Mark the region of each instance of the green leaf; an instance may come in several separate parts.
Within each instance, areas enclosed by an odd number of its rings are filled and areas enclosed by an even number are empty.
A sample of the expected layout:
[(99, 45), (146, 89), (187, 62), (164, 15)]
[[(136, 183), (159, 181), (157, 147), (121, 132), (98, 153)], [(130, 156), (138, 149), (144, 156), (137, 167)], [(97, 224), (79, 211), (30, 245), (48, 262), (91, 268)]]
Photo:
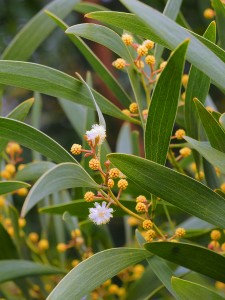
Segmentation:
[(165, 259), (172, 262), (199, 273), (210, 277), (221, 282), (225, 282), (225, 275), (223, 271), (225, 262), (225, 257), (213, 251), (207, 249), (200, 246), (189, 244), (178, 242), (180, 243), (166, 242), (154, 242), (145, 244), (145, 248), (152, 253)]
[[(59, 98), (63, 98), (86, 106), (93, 107), (93, 103), (85, 86), (78, 80), (60, 71), (42, 65), (24, 62), (6, 61), (2, 60), (0, 63), (0, 83), (19, 87), (36, 91)], [(139, 124), (139, 121), (129, 117), (124, 114), (114, 105), (101, 95), (93, 90), (93, 93), (98, 104), (102, 112), (118, 118), (124, 120)]]
[(178, 296), (178, 300), (186, 300), (195, 299), (214, 300), (221, 300), (225, 298), (223, 297), (211, 290), (206, 287), (196, 283), (174, 277), (172, 279), (172, 286), (173, 288), (176, 292)]
[[(13, 119), (21, 121), (24, 121), (29, 112), (30, 109), (33, 104), (34, 100), (35, 99), (31, 98), (23, 102), (19, 105), (12, 111), (7, 115), (7, 118)], [(8, 141), (8, 140), (0, 138), (0, 152), (1, 152), (6, 148)]]
[(33, 150), (35, 150), (41, 153), (45, 156), (49, 158), (58, 163), (62, 162), (66, 162), (68, 161), (77, 163), (76, 161), (65, 149), (52, 139), (40, 131), (24, 123), (18, 121), (0, 117), (0, 137), (10, 140), (16, 141), (18, 143)]
[(90, 2), (81, 2), (77, 4), (76, 4), (74, 8), (74, 10), (80, 13), (84, 14), (95, 11), (99, 11), (103, 10), (103, 11), (107, 10), (107, 8), (101, 5)]
[(225, 132), (218, 122), (217, 121), (212, 115), (201, 103), (198, 99), (195, 99), (194, 101), (199, 115), (204, 128), (207, 136), (212, 147), (222, 152), (225, 152)]
[(81, 166), (73, 163), (62, 163), (52, 168), (41, 176), (38, 181), (34, 184), (26, 198), (22, 208), (21, 215), (24, 216), (26, 215), (28, 211), (42, 199), (52, 193), (57, 192), (61, 190), (76, 187), (87, 187), (99, 189), (100, 187), (89, 175)]
[(186, 53), (189, 41), (186, 41), (178, 47), (170, 58), (165, 68), (159, 78), (154, 91), (148, 114), (145, 135), (145, 148), (146, 158), (164, 165), (166, 161), (169, 146), (177, 110), (180, 93), (181, 81)]
[(225, 130), (225, 113), (223, 113), (219, 118), (219, 122), (224, 130)]
[(225, 39), (224, 35), (225, 21), (225, 6), (222, 2), (221, 0), (212, 0), (212, 5), (215, 11), (216, 15), (216, 20), (218, 27), (219, 43), (224, 50), (225, 48)]
[(39, 162), (35, 162), (27, 164), (25, 166), (22, 170), (18, 171), (15, 176), (15, 180), (30, 181), (36, 180), (47, 171), (53, 167), (55, 166), (55, 164), (51, 162), (43, 161)]
[(123, 42), (120, 36), (112, 30), (104, 26), (95, 24), (80, 24), (69, 27), (66, 31), (66, 34), (71, 34), (80, 36), (87, 39), (95, 42), (101, 44), (110, 49), (118, 55), (123, 58), (129, 63), (133, 63), (132, 58), (127, 48)]
[[(193, 99), (197, 98), (203, 103), (204, 103), (209, 90), (210, 84), (210, 78), (194, 66), (192, 66), (189, 75), (188, 83), (186, 91), (185, 104), (185, 124), (187, 135), (191, 136), (192, 138), (199, 139), (199, 123), (200, 125), (199, 119)], [(214, 42), (216, 38), (216, 25), (213, 21), (209, 26), (204, 35), (204, 37)], [(194, 157), (199, 170), (200, 164), (200, 157), (194, 151)]]
[(18, 189), (23, 188), (28, 188), (30, 185), (24, 182), (16, 181), (1, 181), (0, 184), (0, 195), (1, 195), (15, 191)]
[[(92, 67), (105, 83), (111, 90), (121, 103), (126, 107), (128, 107), (131, 102), (130, 98), (118, 82), (111, 73), (104, 65), (101, 61), (94, 53), (86, 44), (82, 39), (77, 36), (70, 34), (68, 34), (68, 36), (73, 43), (78, 49), (81, 53), (86, 59)], [(56, 23), (62, 30), (66, 31), (66, 30), (69, 26), (56, 16), (47, 11), (46, 12)], [(82, 3), (86, 6), (87, 3)]]
[(6, 259), (17, 259), (18, 257), (17, 249), (16, 249), (15, 245), (12, 240), (10, 236), (1, 223), (0, 224), (0, 238), (1, 242), (0, 249), (0, 261)]
[[(88, 217), (89, 212), (89, 208), (93, 207), (93, 203), (89, 203), (83, 200), (76, 200), (68, 203), (64, 203), (40, 208), (40, 212), (43, 213), (59, 214), (60, 215), (65, 214), (63, 213), (67, 211), (73, 216), (77, 216), (82, 219), (83, 218), (84, 219)], [(136, 202), (128, 200), (120, 200), (122, 204), (131, 210), (135, 209)], [(114, 209), (113, 215), (114, 217), (118, 217), (126, 215), (126, 212), (125, 212), (116, 206), (112, 208)]]
[(2, 55), (2, 59), (19, 60), (28, 60), (32, 54), (38, 47), (54, 29), (57, 26), (45, 15), (44, 10), (46, 9), (57, 15), (62, 18), (66, 17), (72, 10), (74, 8), (75, 4), (79, 2), (79, 0), (55, 0), (48, 5), (44, 8), (30, 20), (16, 36), (5, 50)]
[[(91, 17), (123, 28), (146, 38), (149, 38), (169, 49), (173, 50), (182, 42), (187, 39), (190, 39), (190, 44), (187, 53), (187, 60), (194, 65), (211, 78), (214, 83), (224, 92), (223, 74), (225, 73), (225, 54), (223, 50), (204, 39), (196, 36), (171, 20), (154, 9), (138, 1), (132, 0), (120, 0), (127, 8), (135, 13), (139, 17), (137, 18), (131, 14), (120, 13), (104, 12), (96, 12), (86, 15), (87, 17)], [(220, 58), (211, 51), (208, 47), (213, 48), (216, 53), (220, 55)], [(208, 62), (213, 60), (214, 64), (212, 66)], [(207, 43), (207, 47), (201, 42)], [(224, 61), (220, 61), (222, 57)]]
[(0, 263), (0, 282), (10, 281), (13, 280), (24, 277), (48, 275), (56, 274), (65, 273), (65, 271), (55, 267), (32, 262), (31, 261), (10, 259), (12, 260), (1, 260)]
[(224, 229), (225, 225), (224, 212), (225, 214), (225, 204), (224, 199), (202, 184), (187, 176), (148, 160), (130, 155), (122, 154), (108, 154), (108, 159), (114, 164), (134, 183), (139, 186), (141, 192), (148, 194), (151, 193), (178, 207), (182, 210), (201, 219), (213, 224)]
[[(80, 299), (86, 295), (104, 282), (118, 273), (125, 268), (129, 266), (139, 262), (145, 259), (150, 255), (147, 251), (142, 249), (122, 248), (118, 248), (114, 249), (111, 249), (100, 252), (94, 255), (82, 262), (71, 271), (65, 276), (51, 293), (46, 300), (53, 300), (64, 299), (69, 300)], [(96, 276), (96, 270), (98, 270), (98, 276)]]
[(189, 137), (185, 136), (184, 138), (186, 139), (191, 146), (192, 147), (196, 150), (206, 159), (213, 165), (221, 170), (221, 172), (225, 174), (225, 154), (212, 147), (206, 142), (200, 142)]

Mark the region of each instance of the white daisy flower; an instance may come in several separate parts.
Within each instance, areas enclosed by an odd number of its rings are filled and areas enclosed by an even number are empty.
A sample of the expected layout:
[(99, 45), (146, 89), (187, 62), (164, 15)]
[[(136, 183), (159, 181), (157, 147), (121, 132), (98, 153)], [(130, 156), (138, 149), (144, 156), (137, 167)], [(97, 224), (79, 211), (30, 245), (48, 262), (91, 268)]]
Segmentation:
[(87, 140), (92, 142), (92, 143), (94, 146), (96, 142), (98, 145), (102, 144), (106, 137), (106, 130), (104, 126), (102, 125), (94, 124), (93, 126), (92, 124), (92, 129), (88, 131), (86, 131)]
[(95, 208), (90, 208), (89, 211), (89, 217), (92, 221), (98, 225), (105, 224), (109, 222), (110, 218), (114, 217), (113, 216), (112, 214), (113, 210), (112, 208), (108, 208), (106, 205), (108, 204), (104, 201), (103, 203), (102, 201), (102, 205), (96, 202), (95, 203), (94, 202)]

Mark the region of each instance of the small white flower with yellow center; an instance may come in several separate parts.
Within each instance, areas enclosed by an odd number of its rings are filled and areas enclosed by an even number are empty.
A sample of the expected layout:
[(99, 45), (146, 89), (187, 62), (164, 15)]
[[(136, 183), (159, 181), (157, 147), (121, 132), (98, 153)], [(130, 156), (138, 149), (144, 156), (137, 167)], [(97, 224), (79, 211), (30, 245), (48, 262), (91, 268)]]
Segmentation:
[(88, 141), (92, 142), (92, 143), (95, 147), (96, 143), (97, 145), (101, 145), (105, 139), (106, 137), (106, 130), (104, 126), (102, 125), (94, 124), (93, 126), (92, 124), (92, 129), (88, 131), (86, 131), (86, 136)]
[(89, 211), (89, 217), (91, 220), (92, 221), (98, 225), (105, 224), (109, 222), (110, 218), (114, 217), (113, 216), (112, 214), (113, 210), (112, 208), (108, 208), (106, 205), (108, 204), (104, 201), (103, 203), (102, 201), (102, 205), (96, 202), (94, 203), (95, 207), (96, 208), (90, 208)]

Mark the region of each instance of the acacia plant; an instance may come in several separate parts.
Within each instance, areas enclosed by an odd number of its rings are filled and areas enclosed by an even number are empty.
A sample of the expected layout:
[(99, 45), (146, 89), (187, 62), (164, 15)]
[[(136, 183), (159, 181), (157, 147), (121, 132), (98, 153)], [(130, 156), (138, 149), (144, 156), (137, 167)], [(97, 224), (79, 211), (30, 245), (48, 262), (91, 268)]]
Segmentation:
[[(225, 263), (225, 185), (224, 181), (225, 165), (225, 116), (217, 111), (209, 92), (211, 84), (224, 93), (225, 89), (225, 37), (223, 33), (225, 22), (225, 6), (221, 0), (212, 0), (212, 7), (204, 11), (205, 19), (215, 18), (201, 36), (192, 31), (180, 11), (182, 0), (168, 0), (163, 14), (138, 0), (120, 0), (130, 13), (110, 11), (101, 6), (75, 0), (54, 0), (25, 26), (1, 55), (0, 68), (1, 95), (7, 95), (6, 85), (34, 91), (34, 97), (23, 102), (5, 117), (0, 117), (0, 143), (2, 163), (0, 189), (0, 237), (1, 241), (0, 262), (0, 295), (8, 299), (47, 299), (52, 300), (99, 299), (224, 299), (225, 285), (224, 267)], [(72, 76), (44, 65), (26, 62), (37, 48), (57, 26), (61, 28), (102, 80), (106, 84), (123, 108), (118, 107), (93, 88), (90, 72), (85, 79), (75, 70)], [(66, 149), (38, 129), (41, 115), (40, 111), (41, 93), (56, 97), (79, 137), (71, 142), (71, 149)], [(116, 55), (112, 65), (119, 80), (108, 70), (83, 39), (93, 41), (110, 49)], [(85, 23), (69, 26), (62, 20), (73, 10), (86, 13), (85, 17), (99, 21), (101, 25), (93, 23)], [(115, 247), (110, 234), (118, 221), (122, 219), (125, 236), (124, 247)], [(124, 122), (117, 138), (104, 119), (105, 114)], [(34, 160), (27, 164), (23, 164), (23, 147), (32, 149)], [(116, 152), (112, 154), (107, 140), (109, 136), (116, 141)], [(32, 122), (29, 126), (25, 120), (32, 106)], [(17, 198), (24, 199), (21, 211), (15, 203)], [(34, 224), (33, 217), (38, 223), (38, 227)]]

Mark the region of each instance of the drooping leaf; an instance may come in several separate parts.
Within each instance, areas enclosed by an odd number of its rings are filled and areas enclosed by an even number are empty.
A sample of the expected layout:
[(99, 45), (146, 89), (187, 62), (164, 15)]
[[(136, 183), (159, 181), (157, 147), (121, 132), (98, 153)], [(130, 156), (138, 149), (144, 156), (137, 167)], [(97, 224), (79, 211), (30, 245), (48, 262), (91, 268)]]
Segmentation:
[(224, 50), (225, 48), (225, 39), (224, 35), (225, 21), (225, 6), (222, 2), (221, 0), (212, 0), (212, 5), (215, 10), (216, 16), (216, 20), (218, 27), (219, 43)]
[(30, 185), (24, 182), (18, 181), (1, 181), (0, 184), (0, 195), (1, 195), (15, 191), (21, 188), (28, 188)]
[(186, 53), (189, 41), (184, 41), (174, 52), (170, 58), (165, 68), (159, 78), (153, 94), (148, 114), (145, 135), (145, 148), (146, 158), (164, 165), (166, 161), (169, 146), (177, 110), (180, 93), (181, 81)]
[(213, 165), (217, 168), (218, 166), (222, 173), (225, 173), (225, 154), (222, 152), (210, 146), (209, 143), (205, 142), (200, 142), (191, 138), (186, 136), (185, 138), (192, 147), (196, 150), (206, 159)]
[(52, 168), (41, 176), (38, 181), (34, 184), (26, 198), (25, 202), (24, 202), (21, 214), (24, 217), (28, 211), (42, 199), (52, 193), (65, 189), (76, 187), (80, 187), (101, 188), (89, 175), (80, 165), (72, 163), (62, 163)]
[(9, 260), (1, 260), (0, 263), (0, 282), (10, 281), (13, 280), (24, 277), (50, 275), (56, 274), (65, 273), (65, 271), (61, 269), (48, 265), (44, 265), (39, 263), (35, 263), (30, 261), (24, 260), (19, 260), (11, 259)]
[(134, 183), (139, 186), (141, 194), (141, 191), (148, 195), (151, 193), (178, 207), (182, 210), (188, 213), (217, 226), (223, 228), (225, 225), (224, 215), (225, 211), (225, 204), (224, 200), (210, 189), (193, 179), (168, 168), (142, 158), (124, 154), (110, 154), (108, 157), (110, 161), (114, 164)]
[[(93, 103), (85, 86), (78, 80), (60, 71), (41, 65), (32, 63), (11, 61), (6, 61), (2, 60), (0, 63), (0, 83), (2, 84), (11, 85), (40, 92), (52, 96), (66, 99), (89, 107), (93, 107)], [(139, 121), (129, 117), (124, 114), (113, 104), (101, 95), (93, 90), (93, 94), (102, 112), (123, 120), (131, 121), (131, 122), (139, 124)]]
[[(124, 29), (150, 39), (161, 44), (167, 48), (173, 50), (182, 42), (186, 39), (190, 39), (190, 45), (187, 52), (187, 60), (198, 68), (202, 70), (206, 75), (210, 77), (215, 84), (224, 92), (224, 86), (222, 78), (225, 71), (225, 54), (223, 50), (204, 39), (196, 36), (173, 21), (154, 9), (136, 0), (121, 0), (122, 3), (130, 10), (136, 14), (137, 18), (131, 14), (119, 13), (105, 12), (96, 12), (88, 14), (87, 16), (124, 28)], [(202, 42), (204, 41), (211, 48), (218, 54), (216, 55), (206, 46)], [(215, 64), (212, 66), (207, 62), (213, 60)], [(216, 56), (220, 54), (220, 58)], [(220, 60), (222, 56), (223, 61)], [(199, 39), (201, 39), (201, 43)]]
[(4, 139), (16, 141), (18, 143), (33, 150), (35, 150), (41, 153), (47, 157), (58, 163), (63, 162), (68, 162), (68, 161), (76, 163), (76, 161), (65, 149), (52, 139), (40, 131), (24, 123), (18, 121), (5, 118), (1, 117), (0, 120), (0, 137), (4, 138)]
[(3, 53), (1, 57), (2, 59), (19, 60), (24, 61), (29, 59), (32, 54), (38, 47), (54, 29), (57, 26), (45, 15), (44, 10), (46, 9), (57, 15), (62, 18), (66, 17), (70, 13), (74, 7), (80, 0), (67, 0), (69, 1), (61, 0), (55, 0), (45, 7), (28, 22), (23, 28), (15, 37), (8, 46)]
[[(108, 279), (112, 277), (125, 268), (141, 261), (148, 257), (150, 255), (147, 251), (142, 249), (122, 248), (117, 248), (115, 249), (111, 249), (100, 252), (94, 255), (82, 262), (66, 275), (49, 295), (47, 300), (56, 300), (65, 299), (69, 300), (80, 299), (86, 295), (104, 282)], [(96, 270), (98, 270), (98, 276), (96, 276)]]
[(178, 296), (178, 300), (200, 299), (209, 300), (221, 300), (225, 298), (223, 297), (211, 290), (209, 288), (199, 284), (185, 280), (179, 278), (173, 277), (172, 280), (172, 286), (173, 288), (176, 292)]
[(53, 167), (55, 166), (55, 164), (51, 162), (43, 161), (39, 162), (33, 162), (25, 165), (25, 167), (21, 170), (18, 171), (15, 176), (15, 180), (30, 181), (36, 180), (41, 176), (47, 171)]
[(200, 246), (178, 242), (174, 243), (168, 242), (153, 242), (145, 244), (145, 248), (152, 253), (163, 258), (172, 262), (199, 273), (210, 277), (216, 280), (220, 281), (225, 282), (225, 275), (223, 271), (223, 267), (225, 262), (225, 257), (211, 250), (209, 250)]
[(194, 101), (200, 118), (204, 128), (207, 136), (212, 147), (222, 152), (225, 152), (225, 131), (220, 125), (217, 121), (212, 115), (201, 103), (198, 99), (195, 99)]

